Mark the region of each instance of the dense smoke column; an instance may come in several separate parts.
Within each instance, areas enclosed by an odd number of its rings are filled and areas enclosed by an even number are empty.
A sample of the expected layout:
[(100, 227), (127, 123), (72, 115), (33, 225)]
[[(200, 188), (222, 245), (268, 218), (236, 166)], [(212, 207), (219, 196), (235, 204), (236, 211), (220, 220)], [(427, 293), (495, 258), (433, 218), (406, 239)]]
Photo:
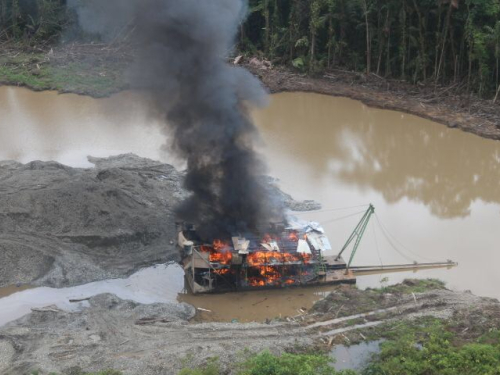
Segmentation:
[[(153, 94), (157, 111), (165, 116), (165, 122), (172, 137), (174, 151), (187, 161), (186, 187), (193, 195), (178, 209), (181, 219), (197, 224), (199, 233), (206, 239), (237, 233), (244, 233), (255, 228), (259, 223), (283, 217), (280, 207), (271, 198), (262, 184), (265, 168), (253, 149), (258, 133), (246, 110), (246, 105), (261, 105), (266, 103), (266, 94), (259, 81), (244, 69), (228, 65), (224, 60), (232, 48), (238, 26), (246, 12), (246, 0), (134, 0), (135, 5), (129, 1), (121, 0), (105, 5), (114, 21), (119, 17), (134, 24), (134, 41), (139, 50), (138, 58), (133, 69), (132, 80), (134, 87), (148, 90)], [(100, 6), (99, 17), (105, 20), (108, 16), (102, 7), (102, 3), (89, 1)], [(88, 21), (93, 19), (91, 10), (84, 7)], [(99, 25), (92, 24), (92, 29), (99, 29)]]

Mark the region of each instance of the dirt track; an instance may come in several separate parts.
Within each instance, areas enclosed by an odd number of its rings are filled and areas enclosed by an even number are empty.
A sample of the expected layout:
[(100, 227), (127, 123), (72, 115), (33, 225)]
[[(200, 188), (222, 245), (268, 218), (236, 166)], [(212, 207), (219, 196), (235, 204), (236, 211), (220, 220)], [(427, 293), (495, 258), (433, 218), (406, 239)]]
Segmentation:
[[(355, 342), (362, 339), (362, 331), (367, 336), (372, 328), (393, 322), (425, 316), (432, 316), (443, 319), (456, 319), (457, 315), (464, 324), (459, 330), (473, 336), (479, 320), (484, 322), (481, 328), (488, 329), (488, 324), (495, 326), (500, 318), (500, 305), (498, 301), (477, 297), (467, 293), (459, 293), (442, 289), (413, 294), (375, 293), (366, 298), (366, 293), (350, 287), (340, 287), (329, 297), (309, 314), (267, 323), (206, 323), (190, 324), (186, 321), (194, 315), (194, 309), (190, 305), (178, 304), (141, 305), (120, 300), (113, 295), (100, 295), (90, 299), (90, 308), (72, 314), (50, 307), (37, 311), (0, 329), (0, 373), (8, 375), (27, 373), (35, 369), (41, 370), (40, 374), (45, 375), (52, 371), (67, 374), (72, 370), (94, 371), (105, 368), (115, 368), (127, 374), (175, 374), (183, 365), (183, 360), (189, 358), (188, 365), (199, 365), (211, 357), (218, 356), (223, 365), (232, 365), (244, 348), (258, 353), (267, 348), (275, 352), (325, 346), (332, 343)], [(359, 297), (344, 312), (339, 314), (337, 302), (355, 296)], [(360, 302), (374, 294), (379, 300), (374, 308)]]
[(311, 338), (297, 336), (298, 326), (287, 323), (280, 323), (271, 325), (254, 323), (248, 324), (210, 323), (191, 325), (186, 320), (194, 315), (194, 307), (184, 304), (137, 305), (131, 302), (122, 301), (111, 295), (101, 295), (90, 299), (91, 307), (79, 313), (67, 313), (50, 307), (43, 311), (35, 312), (13, 324), (0, 330), (0, 345), (5, 353), (11, 353), (7, 358), (0, 358), (0, 373), (7, 374), (28, 373), (35, 368), (42, 369), (43, 373), (54, 371), (67, 373), (69, 369), (77, 367), (87, 370), (113, 368), (122, 370), (127, 374), (173, 374), (180, 368), (182, 360), (190, 355), (196, 356), (190, 362), (201, 363), (209, 357), (216, 355), (226, 362), (229, 357), (234, 357), (238, 351), (247, 348), (259, 351), (266, 347), (283, 348), (292, 346), (296, 343), (303, 345), (312, 344)]

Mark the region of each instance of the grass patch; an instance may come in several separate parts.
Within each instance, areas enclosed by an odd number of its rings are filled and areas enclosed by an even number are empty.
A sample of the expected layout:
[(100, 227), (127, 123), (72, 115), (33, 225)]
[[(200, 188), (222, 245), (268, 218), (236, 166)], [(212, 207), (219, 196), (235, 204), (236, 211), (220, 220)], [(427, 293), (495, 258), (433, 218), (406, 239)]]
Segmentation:
[(6, 84), (20, 86), (26, 86), (38, 90), (50, 88), (50, 80), (47, 66), (42, 62), (43, 58), (43, 54), (37, 54), (19, 53), (12, 56), (5, 56), (0, 58), (0, 82)]
[(103, 57), (90, 55), (84, 58), (73, 59), (67, 58), (52, 59), (47, 53), (37, 52), (13, 52), (0, 57), (0, 83), (15, 86), (24, 86), (37, 91), (46, 90), (55, 90), (61, 92), (69, 92), (97, 97), (104, 97), (127, 88), (125, 78), (126, 62)]
[[(234, 364), (235, 374), (240, 375), (355, 375), (356, 373), (352, 371), (336, 371), (331, 365), (331, 357), (321, 354), (295, 354), (287, 353), (280, 355), (275, 355), (268, 351), (257, 354), (250, 355), (246, 360)], [(178, 375), (218, 375), (222, 373), (220, 366), (217, 359), (211, 359), (206, 366), (195, 368), (185, 368), (180, 371)]]
[(339, 317), (368, 312), (380, 309), (391, 307), (400, 303), (401, 297), (415, 293), (421, 293), (433, 290), (445, 289), (445, 284), (438, 280), (433, 279), (421, 280), (415, 280), (411, 279), (397, 285), (374, 289), (360, 290), (353, 286), (341, 286), (328, 295), (326, 298), (318, 302), (313, 306), (313, 310), (324, 314)]
[(376, 290), (385, 293), (397, 293), (404, 294), (419, 293), (423, 293), (432, 290), (439, 290), (446, 289), (443, 281), (435, 279), (407, 279), (401, 283), (396, 285), (384, 287)]
[(459, 340), (447, 322), (432, 318), (424, 318), (408, 324), (400, 324), (384, 330), (379, 328), (383, 333), (379, 335), (389, 340), (381, 344), (381, 353), (375, 356), (373, 362), (361, 373), (365, 375), (398, 375), (402, 374), (423, 375), (443, 375), (468, 374), (475, 375), (500, 374), (500, 333), (492, 331), (477, 339), (467, 343)]

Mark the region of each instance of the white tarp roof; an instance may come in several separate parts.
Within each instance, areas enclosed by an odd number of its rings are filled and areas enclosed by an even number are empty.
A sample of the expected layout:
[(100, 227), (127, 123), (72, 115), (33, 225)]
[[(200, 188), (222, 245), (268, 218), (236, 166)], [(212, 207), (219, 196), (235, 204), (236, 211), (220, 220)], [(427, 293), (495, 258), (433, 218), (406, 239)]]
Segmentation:
[(234, 237), (232, 238), (234, 249), (240, 254), (247, 254), (249, 253), (248, 248), (250, 244), (250, 241), (240, 237)]
[(312, 222), (304, 221), (293, 217), (289, 219), (289, 226), (287, 229), (291, 230), (295, 230), (307, 233), (307, 240), (315, 250), (328, 251), (333, 249), (329, 241), (329, 240), (325, 234), (325, 231), (321, 224), (317, 222)]
[(316, 222), (306, 221), (305, 221), (293, 217), (289, 218), (289, 225), (286, 229), (293, 230), (302, 231), (307, 233), (314, 232), (318, 232), (324, 234), (325, 232), (324, 228), (322, 227), (320, 223)]
[(266, 243), (264, 242), (260, 244), (267, 250), (270, 251), (275, 251), (280, 252), (280, 249), (276, 241), (273, 240)]
[(298, 243), (297, 252), (303, 254), (311, 254), (311, 251), (309, 246), (306, 240), (300, 239), (299, 239)]
[(310, 244), (312, 245), (315, 250), (328, 251), (332, 250), (331, 244), (330, 243), (327, 237), (323, 234), (316, 232), (309, 232), (307, 235), (307, 239)]

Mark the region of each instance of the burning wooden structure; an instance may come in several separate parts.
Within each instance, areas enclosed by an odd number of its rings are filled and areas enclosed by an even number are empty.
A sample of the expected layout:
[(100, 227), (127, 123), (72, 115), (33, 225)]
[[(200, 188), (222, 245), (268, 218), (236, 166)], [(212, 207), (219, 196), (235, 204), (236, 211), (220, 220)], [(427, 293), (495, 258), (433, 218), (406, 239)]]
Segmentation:
[[(364, 266), (352, 267), (351, 265), (371, 217), (376, 211), (371, 204), (337, 255), (325, 255), (333, 250), (323, 229), (319, 224), (310, 222), (287, 227), (283, 224), (272, 224), (257, 231), (258, 235), (237, 236), (226, 239), (218, 239), (206, 244), (198, 238), (195, 227), (184, 223), (178, 223), (178, 245), (181, 251), (186, 279), (193, 294), (218, 292), (326, 284), (356, 283), (356, 275), (385, 272), (416, 271), (420, 269), (451, 268), (459, 265), (451, 261), (431, 263), (417, 263), (398, 265)], [(353, 247), (348, 262), (343, 261), (342, 255), (352, 243)]]
[(325, 257), (324, 252), (332, 250), (329, 240), (319, 226), (310, 225), (303, 228), (287, 228), (282, 224), (270, 224), (268, 228), (262, 228), (259, 235), (239, 237), (223, 240), (216, 240), (211, 243), (204, 243), (197, 238), (195, 227), (179, 223), (178, 232), (178, 244), (181, 250), (186, 278), (193, 293), (202, 293), (271, 288), (324, 284), (355, 283), (356, 280), (352, 272), (346, 269), (346, 264), (342, 258)]

